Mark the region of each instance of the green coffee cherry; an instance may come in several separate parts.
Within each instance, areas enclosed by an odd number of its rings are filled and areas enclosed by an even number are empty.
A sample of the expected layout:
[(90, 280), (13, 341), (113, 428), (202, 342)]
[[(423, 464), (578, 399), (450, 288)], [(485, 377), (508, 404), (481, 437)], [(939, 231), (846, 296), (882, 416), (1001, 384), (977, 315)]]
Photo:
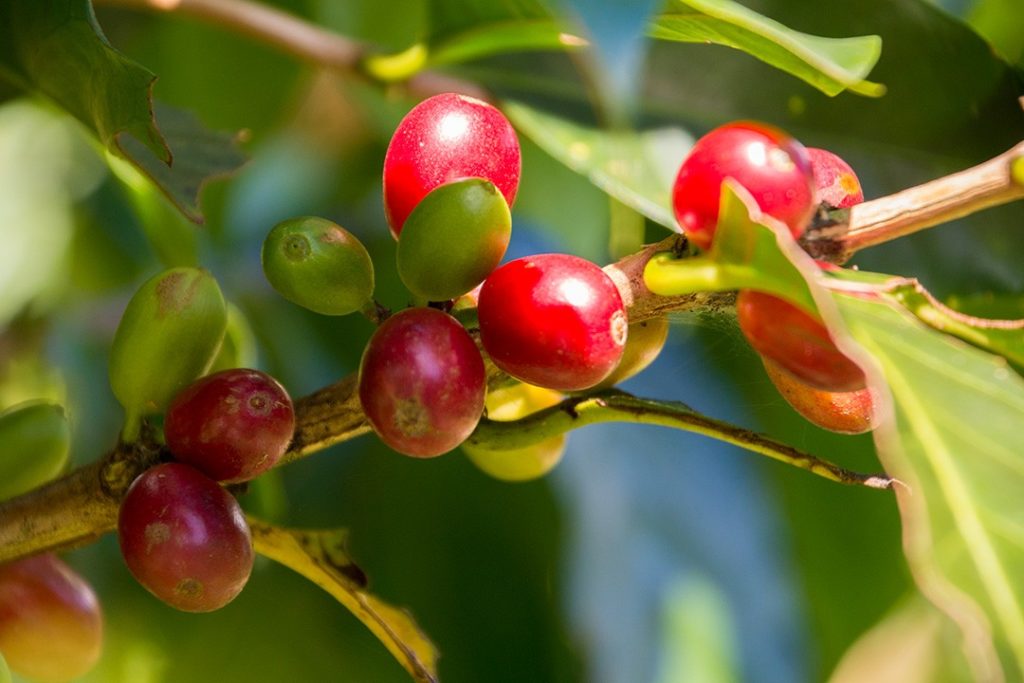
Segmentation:
[(242, 311), (231, 302), (227, 302), (227, 324), (225, 336), (217, 354), (206, 374), (211, 374), (222, 370), (238, 368), (254, 368), (258, 366), (258, 356), (257, 343), (254, 331)]
[(109, 376), (113, 392), (126, 410), (127, 419), (123, 437), (127, 442), (136, 438), (141, 418), (148, 414), (161, 412), (179, 390), (206, 372), (220, 348), (227, 325), (226, 305), (216, 280), (206, 271), (190, 267), (180, 267), (164, 271), (143, 284), (129, 302), (115, 334), (110, 357)]
[(13, 406), (0, 414), (0, 500), (18, 495), (34, 488), (54, 478), (61, 473), (67, 462), (70, 446), (70, 430), (62, 407), (53, 403), (32, 401)]
[(482, 281), (497, 267), (507, 248), (511, 234), (511, 214), (504, 198), (492, 182), (477, 177), (438, 186), (423, 198), (406, 220), (398, 239), (397, 266), (402, 281), (413, 294), (432, 301), (453, 299), (471, 290)]
[(263, 269), (268, 281), (286, 299), (315, 312), (327, 315), (345, 315), (362, 309), (372, 297), (374, 288), (374, 272), (372, 262), (364, 246), (355, 236), (331, 221), (316, 217), (302, 217), (287, 220), (275, 226), (264, 241), (262, 252)]

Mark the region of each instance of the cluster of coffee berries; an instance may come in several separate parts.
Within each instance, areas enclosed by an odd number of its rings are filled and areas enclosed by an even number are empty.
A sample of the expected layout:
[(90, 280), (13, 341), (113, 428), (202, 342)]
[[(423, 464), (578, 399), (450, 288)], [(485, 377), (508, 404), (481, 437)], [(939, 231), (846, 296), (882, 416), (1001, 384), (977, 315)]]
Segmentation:
[[(793, 238), (800, 237), (820, 203), (828, 209), (846, 208), (864, 200), (859, 181), (849, 165), (828, 150), (808, 149), (782, 131), (760, 123), (740, 122), (721, 126), (699, 139), (680, 167), (673, 189), (673, 206), (677, 220), (688, 238), (703, 249), (711, 248), (717, 222), (721, 183), (730, 177), (749, 193), (763, 213), (785, 224)], [(846, 433), (858, 433), (872, 429), (872, 401), (862, 370), (838, 349), (820, 318), (785, 300), (763, 292), (744, 290), (737, 297), (737, 319), (744, 336), (763, 359), (768, 375), (787, 401), (806, 418), (824, 428)]]

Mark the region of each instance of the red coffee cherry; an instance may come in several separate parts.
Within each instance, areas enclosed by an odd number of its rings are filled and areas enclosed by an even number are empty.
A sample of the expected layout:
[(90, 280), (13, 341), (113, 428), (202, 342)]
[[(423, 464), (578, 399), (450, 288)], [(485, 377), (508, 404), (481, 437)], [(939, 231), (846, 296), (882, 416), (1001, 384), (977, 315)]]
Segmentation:
[(166, 443), (176, 460), (189, 464), (215, 480), (232, 483), (250, 480), (274, 466), (285, 452), (293, 436), (295, 421), (292, 402), (286, 390), (272, 377), (257, 370), (239, 368), (222, 371), (199, 379), (176, 396), (168, 410), (164, 425)]
[(373, 429), (388, 446), (402, 454), (417, 457), (433, 457), (454, 449), (472, 432), (482, 415), (486, 390), (484, 365), (480, 353), (467, 331), (450, 315), (431, 308), (411, 308), (393, 315), (381, 324), (364, 350), (359, 371), (359, 395), (365, 413)]
[(717, 226), (722, 182), (730, 176), (748, 191), (763, 212), (786, 224), (795, 239), (802, 234), (815, 209), (815, 189), (810, 160), (805, 147), (782, 131), (769, 125), (754, 122), (734, 122), (715, 129), (698, 140), (680, 167), (673, 189), (673, 205), (676, 218), (687, 237), (702, 249), (709, 249)]
[(860, 182), (852, 168), (841, 158), (830, 151), (818, 148), (806, 148), (811, 161), (817, 191), (818, 201), (830, 209), (847, 208), (864, 201), (864, 197)]
[(852, 391), (838, 392), (824, 391), (802, 382), (779, 365), (765, 357), (762, 361), (769, 377), (780, 393), (793, 408), (809, 421), (818, 426), (831, 431), (846, 434), (859, 434), (874, 429), (873, 403), (870, 389), (866, 387)]
[(821, 390), (835, 392), (855, 391), (865, 387), (865, 378), (862, 370), (836, 347), (824, 325), (802, 309), (781, 298), (753, 290), (742, 290), (737, 297), (736, 308), (739, 327), (750, 344), (760, 355), (773, 361), (804, 383)]
[(129, 570), (144, 587), (169, 605), (188, 612), (205, 612), (219, 609), (235, 598), (248, 580), (253, 564), (254, 556), (249, 529), (238, 502), (214, 481), (188, 465), (177, 463), (164, 463), (147, 470), (133, 482), (121, 504), (118, 522), (120, 548)]
[(94, 666), (100, 657), (103, 637), (103, 620), (100, 605), (94, 592), (87, 582), (54, 554), (44, 554), (18, 560), (0, 566), (0, 651), (13, 671), (40, 683), (63, 683), (82, 676)]
[(485, 281), (480, 293), (478, 311), (482, 344), (498, 368), (525, 382), (560, 391), (576, 391), (595, 386), (612, 372), (622, 356), (627, 337), (628, 321), (621, 297), (613, 281), (596, 265), (579, 257), (563, 254), (541, 254), (514, 260), (500, 267)]
[(383, 175), (383, 188), (385, 211), (393, 235), (397, 238), (408, 216), (423, 197), (433, 189), (448, 182), (474, 177), (486, 179), (500, 190), (510, 208), (513, 204), (520, 179), (521, 159), (518, 138), (510, 123), (498, 109), (481, 100), (453, 93), (444, 93), (425, 100), (410, 111), (397, 127), (386, 152)]

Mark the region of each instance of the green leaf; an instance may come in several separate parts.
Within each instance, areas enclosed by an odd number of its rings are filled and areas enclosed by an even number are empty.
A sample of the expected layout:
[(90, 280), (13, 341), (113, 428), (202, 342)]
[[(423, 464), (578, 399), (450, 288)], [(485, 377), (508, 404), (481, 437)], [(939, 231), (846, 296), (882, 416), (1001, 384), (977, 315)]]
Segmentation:
[[(0, 77), (23, 91), (45, 95), (89, 128), (107, 149), (125, 157), (160, 188), (191, 221), (203, 222), (198, 205), (199, 192), (206, 180), (231, 173), (244, 162), (244, 156), (236, 149), (234, 137), (205, 130), (193, 116), (174, 108), (153, 104), (151, 96), (154, 74), (116, 51), (105, 39), (88, 0), (40, 0), (36, 2), (8, 2), (0, 5)], [(157, 129), (154, 108), (164, 132)]]
[(498, 54), (534, 50), (556, 50), (577, 49), (587, 45), (587, 41), (581, 37), (568, 32), (563, 24), (553, 18), (534, 18), (483, 25), (441, 41), (432, 46), (429, 63), (438, 66), (468, 61)]
[(132, 135), (157, 158), (166, 163), (171, 162), (171, 152), (156, 126), (151, 112), (150, 93), (156, 75), (122, 55), (107, 42), (96, 20), (89, 0), (38, 0), (33, 2), (6, 2), (0, 5), (0, 77), (5, 77), (21, 89), (46, 95), (96, 133), (101, 142), (110, 149), (117, 146), (123, 133)]
[(876, 35), (845, 38), (828, 38), (800, 33), (730, 0), (678, 0), (693, 11), (673, 11), (662, 15), (654, 21), (650, 33), (653, 38), (683, 42), (713, 43), (739, 49), (773, 66), (800, 78), (832, 97), (847, 89), (862, 95), (877, 97), (885, 93), (885, 86), (865, 80), (881, 55), (882, 39)]
[[(1008, 368), (1005, 361), (927, 327), (892, 301), (836, 294), (835, 299), (850, 334), (878, 361), (893, 396), (895, 423), (881, 426), (876, 436), (879, 454), (889, 473), (909, 484), (899, 495), (905, 530), (905, 550), (919, 584), (930, 599), (956, 620), (971, 645), (976, 671), (998, 666), (996, 651), (1004, 652), (1008, 678), (1015, 680), (1024, 675), (1024, 557), (1024, 532), (1020, 520), (1020, 492), (1024, 486), (1024, 432), (1019, 428), (1024, 417), (1024, 379)], [(989, 642), (989, 628), (998, 647)]]
[(594, 184), (622, 203), (654, 221), (672, 230), (679, 231), (671, 209), (671, 187), (679, 164), (692, 144), (692, 140), (679, 129), (669, 128), (639, 133), (632, 131), (608, 131), (586, 127), (515, 102), (507, 102), (501, 107), (517, 128), (553, 157), (574, 171), (589, 178)]
[(424, 683), (436, 683), (438, 679), (436, 667), (437, 653), (434, 646), (408, 613), (381, 600), (367, 591), (367, 581), (365, 575), (346, 552), (346, 542), (349, 533), (345, 530), (298, 530), (284, 529), (249, 518), (255, 549), (261, 554), (290, 568), (322, 588), (350, 610), (383, 644), (416, 681)]

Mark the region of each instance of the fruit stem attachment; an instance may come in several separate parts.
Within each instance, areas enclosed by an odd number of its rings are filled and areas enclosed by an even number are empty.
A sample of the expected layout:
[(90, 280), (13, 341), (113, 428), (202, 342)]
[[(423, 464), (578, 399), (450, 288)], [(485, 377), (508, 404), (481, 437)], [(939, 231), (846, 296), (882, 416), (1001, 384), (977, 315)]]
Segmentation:
[(639, 398), (617, 390), (607, 390), (590, 395), (570, 398), (552, 407), (513, 421), (494, 421), (483, 418), (466, 444), (496, 450), (522, 448), (586, 425), (611, 422), (657, 425), (701, 434), (777, 460), (838, 483), (881, 489), (893, 488), (898, 481), (884, 474), (863, 474), (849, 470), (758, 433), (701, 414), (682, 403)]
[(391, 315), (391, 311), (374, 298), (370, 298), (363, 306), (359, 312), (372, 323), (378, 326)]
[(884, 243), (976, 212), (989, 207), (1024, 198), (1024, 141), (1005, 152), (976, 166), (887, 196), (855, 205), (849, 209), (848, 219), (811, 228), (802, 239), (803, 245), (812, 256), (840, 263), (844, 262), (859, 250)]

